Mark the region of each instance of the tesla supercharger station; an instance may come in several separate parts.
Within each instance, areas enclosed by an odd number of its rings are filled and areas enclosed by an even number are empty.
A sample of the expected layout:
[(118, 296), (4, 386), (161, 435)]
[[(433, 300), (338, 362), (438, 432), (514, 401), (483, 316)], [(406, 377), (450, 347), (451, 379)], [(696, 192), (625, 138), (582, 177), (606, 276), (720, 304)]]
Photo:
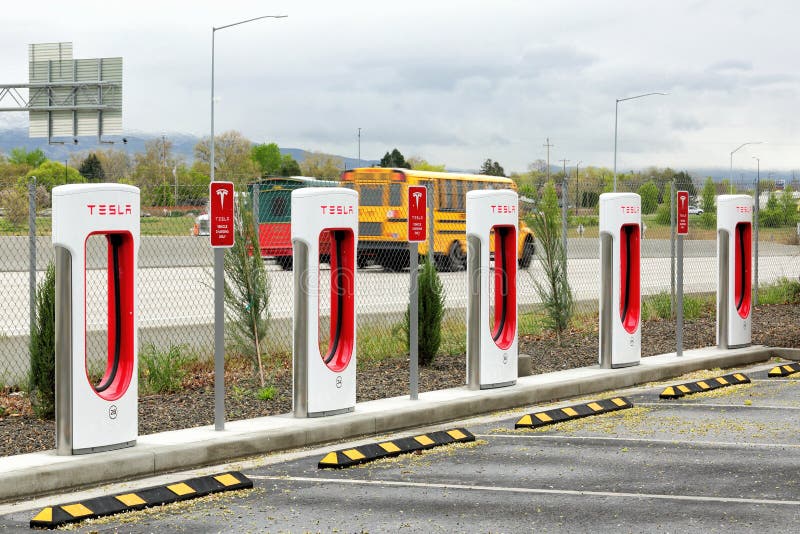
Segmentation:
[(600, 195), (599, 204), (600, 257), (599, 340), (599, 359), (601, 368), (614, 368), (638, 365), (641, 359), (641, 304), (640, 281), (641, 198), (637, 193), (605, 193)]
[(720, 195), (717, 199), (717, 257), (719, 278), (717, 292), (717, 346), (722, 349), (746, 346), (750, 344), (752, 323), (751, 319), (752, 267), (752, 228), (753, 198), (748, 195)]
[[(472, 389), (486, 389), (514, 385), (518, 375), (517, 303), (517, 267), (518, 197), (516, 192), (508, 190), (480, 190), (468, 192), (466, 196), (466, 209), (468, 302), (467, 309), (467, 384)], [(492, 241), (494, 250), (494, 270), (490, 265), (490, 249)], [(490, 295), (490, 276), (494, 276), (494, 296)], [(493, 322), (490, 324), (490, 306), (493, 302), (494, 306)]]
[[(293, 247), (294, 288), (293, 351), (293, 412), (296, 417), (314, 417), (331, 415), (353, 411), (356, 400), (355, 257), (358, 234), (358, 194), (354, 190), (342, 188), (304, 188), (291, 192), (291, 231)], [(330, 242), (330, 270), (320, 270), (320, 241)], [(328, 332), (320, 332), (320, 316), (323, 309), (330, 309)], [(329, 291), (323, 290), (323, 277), (329, 277)], [(327, 340), (326, 348), (321, 351), (320, 338)]]
[[(132, 446), (136, 442), (138, 429), (137, 333), (136, 326), (136, 270), (140, 236), (140, 195), (138, 187), (119, 184), (70, 184), (52, 188), (52, 241), (55, 248), (56, 298), (55, 352), (56, 370), (56, 439), (57, 453), (63, 455), (90, 453)], [(99, 381), (90, 380), (87, 366), (87, 244), (89, 237), (95, 235), (105, 236), (107, 248), (108, 283), (107, 328), (107, 356), (105, 372)]]

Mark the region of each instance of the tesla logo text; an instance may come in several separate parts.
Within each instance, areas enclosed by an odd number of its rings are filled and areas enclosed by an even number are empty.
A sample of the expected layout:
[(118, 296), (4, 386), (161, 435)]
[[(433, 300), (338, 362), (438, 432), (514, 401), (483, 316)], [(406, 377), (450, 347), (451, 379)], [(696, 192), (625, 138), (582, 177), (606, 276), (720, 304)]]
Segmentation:
[(754, 210), (752, 206), (737, 206), (735, 210), (739, 213), (749, 213)]
[(636, 214), (640, 213), (641, 209), (640, 206), (624, 206), (624, 205), (620, 207), (623, 214)]
[(516, 213), (517, 206), (513, 205), (491, 205), (492, 213), (511, 214)]
[(415, 207), (418, 208), (419, 208), (419, 201), (422, 196), (422, 192), (413, 192), (412, 195), (415, 201)]
[(89, 215), (111, 216), (120, 215), (132, 215), (132, 206), (129, 204), (122, 205), (118, 204), (88, 204), (87, 207), (89, 211)]
[(224, 209), (224, 201), (225, 197), (228, 193), (228, 189), (217, 189), (216, 192), (220, 200), (220, 205), (221, 209)]
[(351, 205), (321, 205), (322, 215), (345, 215), (354, 213), (354, 207)]

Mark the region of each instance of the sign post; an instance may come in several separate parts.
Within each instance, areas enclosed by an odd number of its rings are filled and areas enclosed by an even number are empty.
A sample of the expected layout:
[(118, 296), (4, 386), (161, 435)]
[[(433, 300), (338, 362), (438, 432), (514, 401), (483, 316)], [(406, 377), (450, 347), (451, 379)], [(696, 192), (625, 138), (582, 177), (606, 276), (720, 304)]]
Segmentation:
[(224, 402), (225, 398), (224, 369), (224, 249), (232, 247), (234, 243), (234, 187), (232, 182), (212, 181), (209, 186), (209, 207), (210, 243), (214, 249), (214, 299), (215, 319), (214, 324), (215, 350), (214, 354), (215, 370), (214, 390), (215, 394), (215, 430), (220, 431), (224, 430), (225, 413)]
[(676, 191), (677, 239), (677, 272), (676, 335), (677, 348), (676, 349), (676, 356), (682, 356), (683, 344), (683, 316), (684, 312), (683, 301), (683, 244), (684, 236), (688, 234), (689, 224), (689, 215), (688, 211), (689, 197), (688, 191)]
[(427, 190), (425, 186), (409, 186), (407, 202), (408, 208), (408, 227), (410, 282), (409, 339), (410, 361), (410, 400), (417, 400), (419, 387), (418, 346), (418, 242), (425, 242), (427, 235)]

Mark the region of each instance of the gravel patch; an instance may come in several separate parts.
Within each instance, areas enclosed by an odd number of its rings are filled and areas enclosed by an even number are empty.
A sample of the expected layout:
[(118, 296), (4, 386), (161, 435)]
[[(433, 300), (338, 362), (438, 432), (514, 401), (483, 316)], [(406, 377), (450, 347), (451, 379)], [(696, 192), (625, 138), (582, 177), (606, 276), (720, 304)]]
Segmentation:
[[(139, 402), (139, 435), (214, 424), (214, 392), (210, 373), (190, 376), (190, 386), (178, 393), (142, 396)], [(55, 448), (54, 422), (34, 417), (23, 392), (0, 392), (0, 457)], [(519, 352), (531, 355), (533, 372), (537, 374), (593, 365), (598, 361), (597, 327), (571, 330), (565, 335), (561, 347), (551, 333), (534, 336), (520, 336)], [(270, 383), (276, 390), (275, 398), (267, 401), (257, 399), (249, 378), (230, 370), (226, 373), (226, 419), (230, 421), (291, 412), (291, 369), (283, 369), (274, 375)], [(800, 347), (800, 305), (773, 305), (759, 307), (754, 314), (753, 343), (779, 347)], [(408, 358), (391, 358), (358, 369), (357, 398), (359, 402), (408, 394)], [(421, 368), (420, 391), (429, 391), (465, 385), (465, 356), (439, 356), (431, 366)], [(643, 357), (675, 351), (675, 323), (667, 320), (652, 320), (643, 322)], [(714, 318), (701, 318), (685, 322), (684, 349), (713, 346), (715, 342)]]

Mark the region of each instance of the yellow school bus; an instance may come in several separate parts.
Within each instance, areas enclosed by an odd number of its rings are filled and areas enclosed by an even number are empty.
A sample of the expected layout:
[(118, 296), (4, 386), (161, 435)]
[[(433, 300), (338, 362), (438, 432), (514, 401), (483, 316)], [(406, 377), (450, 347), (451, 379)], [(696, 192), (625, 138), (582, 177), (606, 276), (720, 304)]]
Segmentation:
[[(407, 189), (409, 185), (423, 185), (427, 187), (429, 199), (433, 206), (434, 230), (434, 258), (440, 270), (460, 270), (466, 268), (466, 193), (473, 190), (496, 189), (516, 189), (515, 183), (509, 178), (484, 175), (421, 171), (393, 168), (358, 168), (345, 171), (341, 177), (342, 185), (357, 190), (359, 194), (359, 224), (358, 263), (361, 268), (372, 262), (381, 265), (388, 270), (400, 270), (408, 267), (409, 261), (407, 238)], [(520, 220), (518, 240), (518, 262), (521, 268), (528, 268), (535, 250), (533, 232)], [(420, 255), (428, 253), (428, 242), (419, 244)]]

